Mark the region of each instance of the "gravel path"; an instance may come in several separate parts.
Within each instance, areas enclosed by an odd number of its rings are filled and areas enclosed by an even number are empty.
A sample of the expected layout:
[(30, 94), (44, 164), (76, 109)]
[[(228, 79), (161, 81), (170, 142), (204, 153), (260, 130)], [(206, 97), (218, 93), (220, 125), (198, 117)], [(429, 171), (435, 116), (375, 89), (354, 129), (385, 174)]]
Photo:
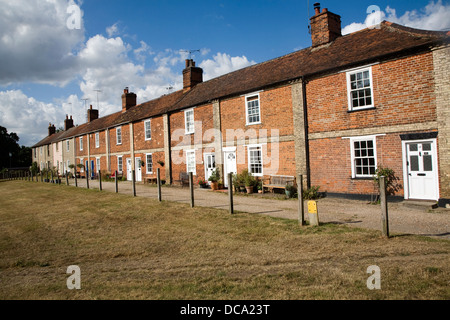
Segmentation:
[[(433, 210), (428, 202), (424, 204), (405, 201), (388, 204), (390, 234), (413, 234), (434, 237), (444, 239), (450, 239), (450, 209), (440, 208)], [(321, 223), (334, 223), (343, 224), (353, 227), (381, 230), (381, 210), (379, 205), (370, 204), (366, 201), (344, 199), (328, 197), (318, 201), (319, 219)], [(260, 195), (245, 196), (235, 195), (234, 200), (234, 210), (239, 211), (290, 219), (298, 219), (298, 203), (296, 199), (285, 200), (265, 198)], [(227, 193), (195, 188), (195, 206), (211, 207), (228, 210), (229, 205)], [(165, 200), (186, 203), (190, 203), (189, 188), (171, 187), (162, 186), (162, 199)], [(157, 199), (157, 187), (137, 183), (136, 188), (136, 195)], [(119, 193), (132, 194), (132, 186), (130, 182), (119, 182)], [(115, 192), (114, 182), (102, 182), (103, 191)], [(89, 181), (90, 188), (99, 189), (98, 181)], [(79, 179), (78, 186), (86, 188), (86, 181)], [(74, 186), (74, 180), (70, 180), (70, 185)], [(307, 221), (308, 214), (304, 213)], [(305, 211), (307, 210), (305, 201)]]

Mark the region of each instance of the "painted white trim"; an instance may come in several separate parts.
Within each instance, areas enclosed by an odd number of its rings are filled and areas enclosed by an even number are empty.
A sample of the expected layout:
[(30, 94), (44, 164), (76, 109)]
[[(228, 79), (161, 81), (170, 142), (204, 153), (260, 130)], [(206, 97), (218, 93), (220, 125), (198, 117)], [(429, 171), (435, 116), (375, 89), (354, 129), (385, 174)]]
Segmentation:
[[(205, 180), (208, 181), (208, 177), (209, 179), (207, 172), (208, 167), (207, 166), (207, 157), (209, 156), (213, 156), (214, 158), (214, 164), (215, 162), (215, 153), (213, 152), (206, 152), (208, 153), (203, 153), (204, 166), (205, 176)], [(216, 166), (213, 167), (216, 168)]]
[(235, 152), (237, 148), (238, 147), (223, 147), (222, 150), (224, 152)]
[[(152, 127), (151, 124), (151, 119), (148, 119), (144, 121), (144, 133), (145, 141), (147, 141), (152, 140), (151, 127)], [(150, 129), (150, 138), (147, 138), (146, 122), (147, 123), (149, 123)]]
[(189, 149), (191, 150), (186, 150), (186, 172), (189, 173), (189, 161), (188, 154), (193, 153), (194, 155), (194, 168), (193, 175), (196, 175), (196, 153), (195, 149)]
[[(184, 110), (185, 130), (185, 134), (187, 135), (196, 133), (195, 132), (195, 117), (194, 108), (192, 108)], [(187, 127), (187, 123), (188, 123), (186, 114), (192, 111), (192, 131), (189, 131), (188, 133)]]
[(433, 155), (433, 170), (435, 174), (436, 188), (436, 201), (439, 200), (440, 196), (439, 174), (438, 159), (438, 147), (436, 138), (430, 138), (432, 139), (409, 140), (402, 140), (402, 159), (403, 171), (404, 199), (406, 200), (410, 199), (409, 196), (410, 191), (409, 188), (409, 180), (408, 169), (407, 160), (408, 162), (407, 156), (408, 154), (406, 146), (407, 144), (416, 143), (420, 143), (431, 142), (434, 144)]
[[(122, 126), (118, 126), (120, 127), (116, 127), (116, 145), (122, 145)], [(118, 139), (119, 140), (118, 130), (119, 131), (120, 129), (120, 143), (119, 143)]]
[(240, 95), (240, 97), (244, 97), (253, 96), (265, 91), (266, 90), (260, 90), (253, 92)]
[[(145, 160), (146, 174), (153, 174), (153, 154), (151, 153), (146, 153), (145, 156)], [(152, 158), (152, 171), (148, 171), (148, 158), (149, 154)]]
[(99, 148), (100, 146), (100, 137), (99, 132), (96, 132), (94, 136), (95, 136), (95, 148)]
[[(347, 88), (347, 89), (348, 111), (357, 111), (367, 109), (374, 108), (375, 104), (374, 97), (374, 84), (373, 80), (372, 67), (371, 66), (367, 67), (363, 67), (354, 69), (346, 72)], [(353, 108), (352, 106), (352, 102), (351, 93), (352, 92), (351, 87), (350, 75), (356, 73), (364, 72), (365, 71), (369, 71), (371, 98), (372, 101), (371, 105), (365, 105), (367, 106)]]
[[(255, 144), (251, 145), (246, 145), (247, 149), (247, 158), (248, 166), (247, 164), (248, 170), (253, 176), (258, 177), (262, 177), (264, 174), (264, 170), (263, 151), (263, 145), (261, 144)], [(251, 173), (250, 151), (250, 149), (258, 149), (259, 147), (261, 154), (261, 173)]]
[(79, 140), (80, 151), (83, 151), (83, 137), (81, 136), (80, 135)]
[(347, 137), (342, 139), (349, 139), (350, 141), (350, 148), (352, 179), (359, 178), (371, 178), (375, 175), (357, 175), (356, 172), (355, 161), (355, 157), (354, 142), (357, 141), (367, 141), (372, 140), (373, 142), (373, 147), (375, 163), (375, 169), (377, 169), (378, 164), (377, 145), (377, 141), (376, 137), (379, 136), (383, 136), (386, 134), (383, 134), (379, 135), (364, 136), (356, 137)]
[[(253, 93), (255, 94), (251, 94), (245, 95), (245, 112), (246, 126), (261, 124), (262, 121), (261, 116), (261, 103), (260, 94), (258, 93)], [(248, 105), (248, 98), (250, 98), (254, 97), (257, 96), (258, 105), (258, 109), (259, 121), (257, 122), (249, 122)]]
[(101, 171), (101, 159), (100, 157), (96, 157), (96, 164), (95, 162), (96, 168), (97, 173), (100, 169)]
[[(123, 155), (119, 155), (121, 156), (117, 156), (117, 169), (118, 173), (123, 173), (123, 159)], [(122, 168), (121, 168), (122, 170), (119, 170), (119, 158), (120, 158), (122, 163), (121, 164)]]

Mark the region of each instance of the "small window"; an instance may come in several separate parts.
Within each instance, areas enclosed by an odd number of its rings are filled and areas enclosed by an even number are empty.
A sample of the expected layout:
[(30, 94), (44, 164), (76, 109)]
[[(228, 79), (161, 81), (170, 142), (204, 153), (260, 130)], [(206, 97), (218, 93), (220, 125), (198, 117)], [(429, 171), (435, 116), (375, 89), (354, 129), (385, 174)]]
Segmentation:
[[(84, 172), (84, 166), (81, 166), (80, 171), (80, 172)], [(85, 159), (81, 158), (80, 160), (80, 164), (83, 164), (84, 161), (83, 160)]]
[(80, 137), (79, 140), (80, 147), (80, 151), (83, 151), (83, 137)]
[(95, 133), (95, 147), (98, 148), (99, 148), (100, 144), (100, 142), (99, 133), (97, 133), (99, 132)]
[(360, 139), (356, 138), (351, 140), (352, 158), (352, 178), (363, 177), (373, 177), (375, 173), (377, 167), (376, 150), (376, 142), (375, 138), (362, 138)]
[(186, 134), (190, 134), (194, 133), (195, 130), (194, 125), (194, 110), (192, 109), (190, 109), (185, 111), (185, 130)]
[(262, 146), (250, 146), (252, 147), (248, 147), (248, 164), (249, 168), (248, 169), (251, 174), (255, 176), (262, 176), (263, 174), (262, 152)]
[(246, 97), (246, 113), (247, 125), (252, 124), (257, 124), (261, 122), (260, 111), (260, 102), (259, 95), (253, 95), (255, 96), (250, 96)]
[(186, 151), (186, 160), (187, 168), (186, 170), (188, 173), (191, 172), (194, 174), (192, 175), (196, 175), (196, 166), (195, 151), (193, 150), (188, 150), (190, 151)]
[(370, 108), (374, 107), (373, 97), (372, 68), (364, 68), (366, 69), (361, 69), (347, 73), (348, 98), (350, 111), (362, 109)]
[(148, 120), (144, 122), (145, 134), (145, 140), (151, 140), (151, 124), (150, 120)]
[(121, 129), (123, 128), (119, 127), (116, 130), (116, 144), (118, 145), (122, 144), (122, 131)]
[(153, 165), (152, 154), (146, 154), (146, 162), (147, 174), (149, 174), (153, 173)]
[(97, 171), (101, 170), (101, 164), (100, 166), (101, 163), (100, 158), (96, 158), (96, 163)]
[(70, 150), (70, 142), (68, 139), (66, 142), (66, 149), (68, 153)]
[(117, 168), (118, 172), (122, 172), (123, 170), (123, 160), (122, 156), (118, 156), (117, 159), (118, 164)]

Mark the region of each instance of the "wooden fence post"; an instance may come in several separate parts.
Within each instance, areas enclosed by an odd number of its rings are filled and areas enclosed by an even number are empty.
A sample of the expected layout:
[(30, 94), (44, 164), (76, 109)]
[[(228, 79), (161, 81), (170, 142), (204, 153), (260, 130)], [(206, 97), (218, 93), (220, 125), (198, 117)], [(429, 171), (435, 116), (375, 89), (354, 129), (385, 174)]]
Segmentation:
[(230, 214), (234, 214), (233, 194), (233, 182), (232, 177), (233, 179), (233, 173), (229, 173), (228, 176), (228, 184), (229, 202), (229, 210)]
[(302, 226), (306, 225), (306, 223), (304, 215), (304, 209), (303, 190), (303, 175), (298, 175), (297, 180), (297, 184), (298, 204), (298, 216), (299, 224)]
[(381, 176), (379, 181), (380, 185), (380, 196), (381, 210), (382, 230), (383, 236), (390, 238), (389, 237), (389, 232), (388, 211), (388, 205), (386, 191), (386, 184), (385, 177)]
[(86, 168), (85, 172), (86, 176), (86, 181), (87, 189), (89, 189), (89, 170)]
[(118, 193), (118, 172), (116, 169), (115, 174), (115, 192)]
[(194, 206), (194, 194), (193, 177), (193, 173), (191, 172), (189, 172), (189, 179), (190, 195), (190, 203), (192, 209)]
[(69, 186), (69, 178), (67, 170), (65, 173), (66, 181), (66, 185)]
[(136, 197), (135, 179), (135, 170), (132, 170), (132, 188), (133, 196)]
[(74, 180), (75, 178), (75, 187), (78, 187), (77, 178), (77, 171), (75, 171)]
[(98, 170), (99, 182), (99, 190), (102, 191), (102, 183), (101, 174), (101, 170)]
[(161, 202), (162, 200), (161, 187), (160, 172), (160, 168), (157, 168), (157, 183), (158, 197), (158, 201)]

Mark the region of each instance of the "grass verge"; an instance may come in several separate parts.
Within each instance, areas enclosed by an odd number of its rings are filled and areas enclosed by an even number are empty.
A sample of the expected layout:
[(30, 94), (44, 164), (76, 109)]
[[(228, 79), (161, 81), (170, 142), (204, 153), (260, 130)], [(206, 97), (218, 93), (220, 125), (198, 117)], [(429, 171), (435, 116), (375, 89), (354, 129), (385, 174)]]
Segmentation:
[[(159, 203), (151, 199), (70, 187), (18, 181), (0, 182), (0, 281), (2, 285), (0, 299), (283, 299), (450, 299), (450, 266), (449, 259), (450, 241), (413, 236), (402, 236), (385, 239), (377, 232), (330, 224), (319, 227), (299, 227), (295, 221), (241, 213), (230, 216), (227, 211), (207, 208), (191, 208), (185, 204), (166, 202)], [(81, 290), (68, 290), (66, 269), (71, 265), (78, 265), (81, 270)], [(381, 290), (369, 290), (365, 284), (369, 276), (366, 272), (372, 264), (381, 268)]]

